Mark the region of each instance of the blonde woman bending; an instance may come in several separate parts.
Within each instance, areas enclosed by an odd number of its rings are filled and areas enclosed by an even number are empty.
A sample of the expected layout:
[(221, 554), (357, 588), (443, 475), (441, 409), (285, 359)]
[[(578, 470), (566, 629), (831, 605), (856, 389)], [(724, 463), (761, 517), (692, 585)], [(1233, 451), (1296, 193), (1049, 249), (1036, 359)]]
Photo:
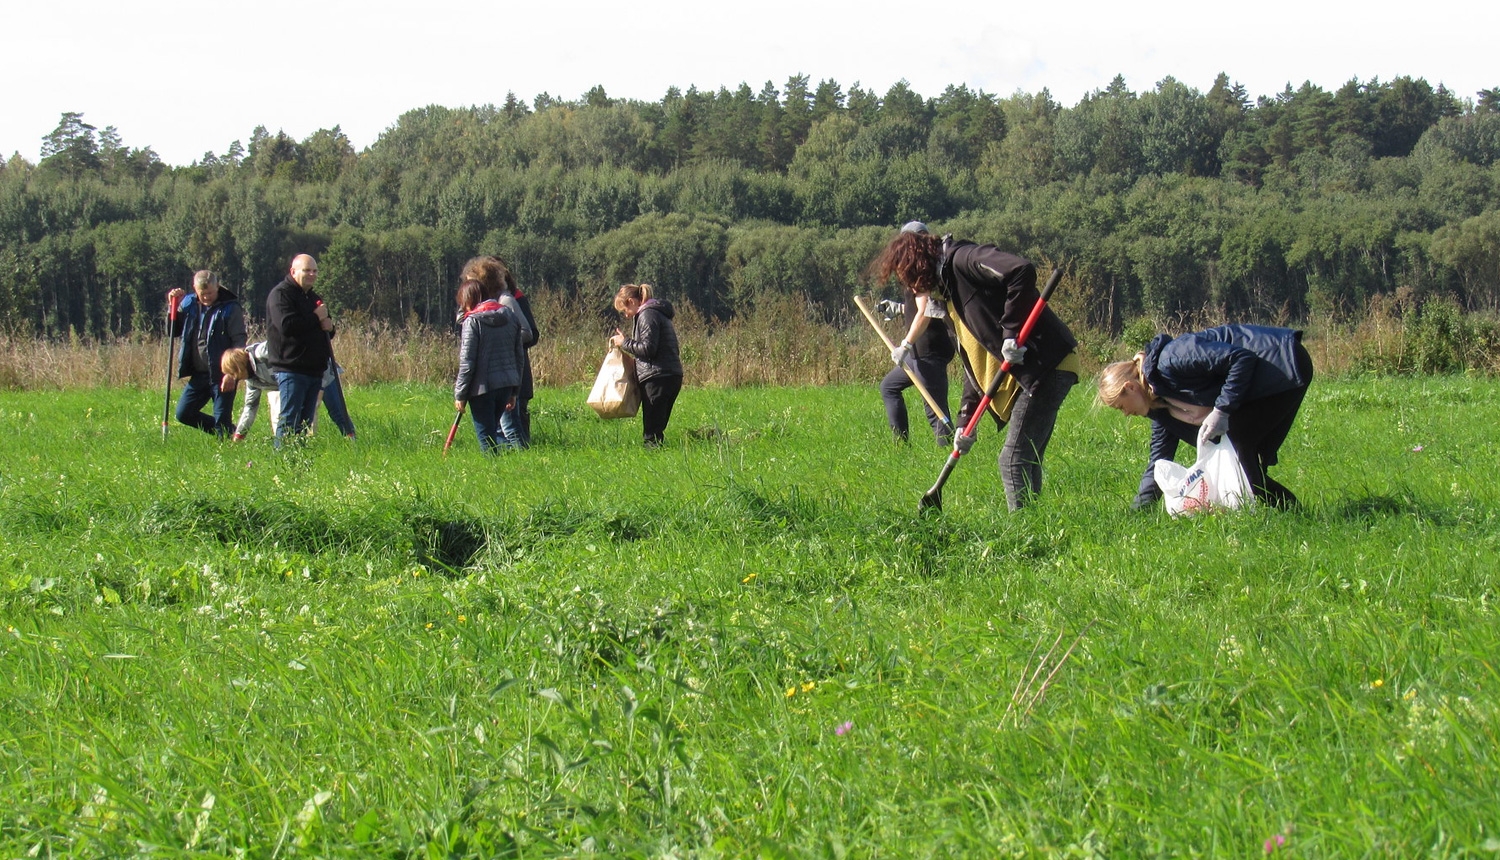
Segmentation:
[(1180, 441), (1194, 444), (1228, 435), (1258, 500), (1283, 509), (1297, 504), (1297, 496), (1266, 473), (1278, 460), (1278, 453), (1291, 428), (1313, 376), (1312, 362), (1297, 330), (1236, 324), (1178, 336), (1159, 335), (1132, 359), (1108, 365), (1098, 376), (1099, 401), (1128, 415), (1149, 418), (1153, 425), (1148, 461), (1132, 507), (1147, 507), (1163, 495), (1154, 478), (1154, 462), (1175, 457)]

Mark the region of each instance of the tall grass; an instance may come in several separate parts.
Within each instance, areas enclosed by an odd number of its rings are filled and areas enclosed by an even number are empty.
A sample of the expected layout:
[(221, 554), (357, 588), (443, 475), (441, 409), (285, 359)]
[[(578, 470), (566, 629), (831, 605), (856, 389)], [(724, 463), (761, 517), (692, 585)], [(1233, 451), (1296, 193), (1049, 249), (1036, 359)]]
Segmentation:
[(324, 436), (278, 455), (263, 436), (232, 446), (179, 427), (161, 440), (155, 398), (130, 388), (0, 394), (0, 856), (472, 857), (523, 856), (1185, 856), (1462, 857), (1493, 854), (1500, 817), (1500, 750), (1499, 496), (1493, 483), (1500, 384), (1458, 377), (1317, 382), (1275, 474), (1304, 498), (1302, 510), (1179, 520), (1127, 510), (1146, 451), (1147, 426), (1091, 406), (1085, 389), (1066, 401), (1038, 505), (1007, 515), (988, 431), (946, 486), (941, 516), (915, 515), (944, 453), (891, 442), (870, 376), (861, 386), (687, 388), (661, 451), (641, 448), (638, 423), (594, 420), (578, 387), (541, 389), (532, 451), (485, 459), (469, 437), (442, 458), (448, 399), (428, 383), (352, 386), (358, 443)]
[[(676, 310), (685, 364), (692, 383), (713, 387), (847, 384), (884, 372), (889, 363), (879, 341), (853, 309), (827, 310), (798, 297), (771, 295), (726, 323), (707, 320), (686, 304)], [(1500, 324), (1482, 315), (1461, 313), (1454, 304), (1437, 298), (1422, 305), (1403, 292), (1387, 301), (1373, 301), (1371, 313), (1356, 325), (1317, 322), (1306, 326), (1308, 346), (1320, 373), (1500, 373)], [(87, 340), (41, 341), (0, 334), (0, 388), (31, 390), (88, 389), (101, 385), (150, 389), (165, 385), (168, 345), (149, 335), (105, 342)], [(451, 380), (456, 367), (454, 332), (399, 327), (355, 317), (342, 322), (334, 347), (351, 385), (378, 383), (441, 383)], [(537, 378), (542, 385), (568, 386), (592, 379), (604, 354), (606, 338), (621, 321), (576, 299), (542, 293), (533, 297), (543, 339), (530, 353)], [(1121, 336), (1079, 330), (1081, 358), (1087, 371), (1135, 353), (1157, 331), (1179, 332), (1220, 322), (1206, 313), (1197, 319), (1132, 320)], [(886, 324), (889, 335), (900, 337), (900, 319)], [(264, 335), (253, 329), (252, 340)]]

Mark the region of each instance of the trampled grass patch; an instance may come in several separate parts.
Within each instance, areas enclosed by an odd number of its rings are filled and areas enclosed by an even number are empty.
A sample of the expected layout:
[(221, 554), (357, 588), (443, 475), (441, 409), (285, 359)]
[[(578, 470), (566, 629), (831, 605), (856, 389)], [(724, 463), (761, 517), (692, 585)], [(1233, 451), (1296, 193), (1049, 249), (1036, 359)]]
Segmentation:
[(159, 397), (134, 391), (0, 393), (0, 855), (225, 854), (239, 856), (1265, 856), (1491, 856), (1500, 846), (1497, 578), (1500, 384), (1469, 378), (1319, 380), (1274, 473), (1305, 500), (1303, 508), (1181, 520), (1127, 510), (1147, 449), (1147, 425), (1092, 406), (1082, 387), (1066, 403), (1038, 505), (1006, 514), (992, 428), (956, 469), (938, 516), (916, 512), (945, 455), (927, 441), (891, 442), (873, 386), (685, 391), (663, 449), (643, 450), (637, 422), (598, 422), (575, 389), (544, 389), (535, 405), (535, 449), (486, 459), (467, 433), (442, 457), (450, 405), (438, 389), (391, 385), (349, 391), (360, 439), (323, 438), (278, 454), (264, 435), (230, 446), (176, 425), (162, 442)]

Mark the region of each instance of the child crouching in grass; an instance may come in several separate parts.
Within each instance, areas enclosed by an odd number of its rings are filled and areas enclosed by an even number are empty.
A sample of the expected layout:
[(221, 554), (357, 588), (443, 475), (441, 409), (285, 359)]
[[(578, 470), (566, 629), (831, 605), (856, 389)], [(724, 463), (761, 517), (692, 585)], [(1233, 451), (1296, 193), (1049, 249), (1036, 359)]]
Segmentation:
[[(234, 441), (243, 441), (256, 420), (262, 394), (269, 393), (272, 401), (271, 413), (274, 431), (279, 411), (275, 405), (279, 392), (278, 384), (267, 360), (267, 346), (265, 342), (256, 342), (243, 349), (233, 348), (226, 350), (220, 361), (225, 384), (232, 390), (236, 381), (243, 381), (247, 387), (240, 417), (231, 436)], [(331, 417), (344, 435), (351, 439), (355, 437), (355, 429), (343, 400), (341, 386), (338, 376), (341, 370), (332, 365), (323, 378), (323, 391), (320, 395)]]

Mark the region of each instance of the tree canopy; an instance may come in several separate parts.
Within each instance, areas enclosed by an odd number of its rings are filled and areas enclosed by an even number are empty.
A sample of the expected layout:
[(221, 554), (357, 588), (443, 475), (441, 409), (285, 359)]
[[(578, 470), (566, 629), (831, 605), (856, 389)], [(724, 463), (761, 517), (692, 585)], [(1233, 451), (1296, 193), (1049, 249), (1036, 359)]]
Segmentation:
[(837, 314), (894, 226), (913, 218), (1044, 261), (1071, 260), (1077, 285), (1071, 310), (1082, 324), (1115, 331), (1130, 318), (1210, 311), (1225, 318), (1284, 321), (1361, 312), (1369, 298), (1407, 288), (1420, 294), (1451, 294), (1470, 308), (1500, 309), (1500, 247), (1492, 241), (1500, 196), (1500, 88), (1466, 101), (1417, 77), (1349, 82), (1331, 93), (1309, 83), (1255, 99), (1222, 74), (1205, 93), (1171, 77), (1138, 94), (1118, 78), (1065, 109), (1045, 90), (1002, 97), (957, 84), (925, 97), (901, 81), (882, 93), (798, 74), (783, 82), (708, 91), (672, 88), (655, 103), (612, 98), (601, 84), (574, 101), (540, 93), (529, 104), (508, 92), (499, 106), (421, 107), (402, 114), (373, 144), (358, 153), (337, 126), (298, 140), (263, 127), (188, 166), (165, 166), (151, 149), (130, 149), (110, 125), (101, 131), (76, 112), (63, 113), (35, 166), (16, 155), (0, 166), (0, 324), (15, 334), (113, 336), (158, 327), (166, 291), (200, 267), (218, 270), (254, 315), (295, 252), (320, 255), (327, 297), (336, 308), (398, 323), (446, 323), (457, 268), (474, 253), (500, 253), (527, 288), (605, 299), (621, 281), (648, 281), (711, 318), (727, 318), (768, 295), (798, 294)]

